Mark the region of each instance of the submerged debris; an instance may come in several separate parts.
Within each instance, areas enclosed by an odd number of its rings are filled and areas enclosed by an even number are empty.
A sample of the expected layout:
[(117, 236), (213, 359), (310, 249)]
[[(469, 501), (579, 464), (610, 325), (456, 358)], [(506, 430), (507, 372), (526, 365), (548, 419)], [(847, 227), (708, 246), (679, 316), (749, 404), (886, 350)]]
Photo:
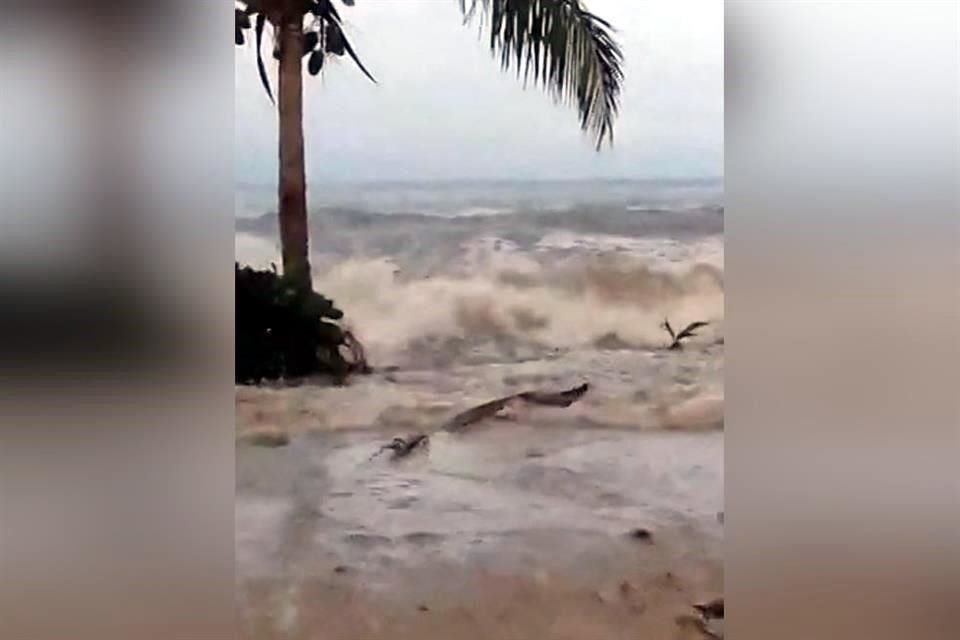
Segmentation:
[(597, 349), (610, 351), (627, 350), (633, 348), (631, 344), (622, 339), (616, 332), (608, 332), (594, 340), (593, 344)]
[(562, 392), (552, 392), (530, 391), (517, 394), (517, 397), (529, 403), (547, 406), (568, 407), (582, 397), (589, 389), (589, 383), (584, 384)]
[(401, 458), (407, 456), (415, 450), (428, 446), (429, 442), (428, 434), (418, 433), (405, 437), (396, 437), (389, 443), (381, 447), (380, 450), (371, 456), (371, 460), (388, 450), (393, 451), (393, 459)]
[(641, 527), (632, 529), (629, 533), (630, 537), (637, 540), (648, 541), (652, 541), (652, 534), (649, 529), (643, 528)]
[(238, 442), (252, 446), (273, 448), (287, 446), (290, 440), (289, 435), (285, 432), (278, 429), (268, 428), (264, 428), (246, 432), (240, 435), (237, 439)]
[(670, 324), (668, 319), (665, 319), (661, 326), (667, 331), (673, 341), (668, 348), (670, 350), (678, 350), (682, 349), (682, 339), (696, 336), (696, 329), (706, 326), (710, 323), (703, 321), (697, 321), (691, 323), (678, 334), (674, 332), (674, 330)]

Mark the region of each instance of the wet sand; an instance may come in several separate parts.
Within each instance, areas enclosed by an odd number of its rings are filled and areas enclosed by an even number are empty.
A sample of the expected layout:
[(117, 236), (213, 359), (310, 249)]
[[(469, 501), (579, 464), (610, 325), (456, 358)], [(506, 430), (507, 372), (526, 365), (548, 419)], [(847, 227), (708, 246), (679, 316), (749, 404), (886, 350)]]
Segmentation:
[[(528, 361), (400, 370), (356, 379), (349, 387), (238, 388), (236, 538), (239, 625), (246, 638), (698, 638), (703, 634), (674, 620), (692, 602), (722, 593), (723, 495), (723, 345), (703, 341), (683, 351), (576, 349)], [(588, 396), (569, 408), (534, 407), (481, 423), (460, 434), (434, 433), (428, 449), (401, 461), (369, 457), (392, 436), (433, 429), (455, 412), (502, 395), (530, 389), (559, 390), (590, 381)], [(289, 434), (289, 445), (274, 448), (249, 445), (243, 436), (260, 429)], [(630, 535), (637, 527), (649, 531), (649, 538)]]

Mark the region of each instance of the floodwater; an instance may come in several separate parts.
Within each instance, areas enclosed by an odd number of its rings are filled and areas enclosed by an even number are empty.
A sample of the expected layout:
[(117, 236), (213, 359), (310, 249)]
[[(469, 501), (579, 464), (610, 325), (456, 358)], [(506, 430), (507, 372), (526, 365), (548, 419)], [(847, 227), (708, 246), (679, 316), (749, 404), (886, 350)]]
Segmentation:
[[(722, 594), (723, 496), (723, 212), (712, 204), (697, 208), (684, 191), (684, 205), (671, 209), (665, 195), (654, 207), (615, 202), (546, 207), (523, 202), (493, 216), (474, 212), (452, 216), (329, 209), (311, 217), (315, 286), (344, 309), (349, 327), (364, 343), (377, 372), (337, 389), (317, 384), (237, 388), (236, 550), (239, 624), (245, 638), (498, 638), (700, 638), (702, 633), (675, 621), (694, 601)], [(590, 392), (569, 408), (522, 406), (456, 433), (436, 432), (448, 417), (477, 404), (526, 390), (559, 391), (590, 382)], [(268, 216), (238, 223), (237, 260), (262, 267), (276, 258), (275, 222)], [(401, 460), (372, 455), (393, 436), (430, 433), (429, 447)], [(710, 323), (680, 351), (668, 351), (664, 317), (678, 329), (695, 320)], [(272, 448), (251, 445), (246, 435), (264, 431), (289, 434), (289, 445)], [(471, 207), (504, 206), (504, 202), (468, 202)]]
[[(618, 350), (506, 365), (475, 365), (443, 371), (397, 371), (359, 379), (343, 390), (317, 387), (242, 389), (238, 392), (238, 428), (242, 431), (271, 428), (292, 434), (288, 447), (268, 448), (237, 444), (236, 553), (241, 586), (272, 584), (276, 590), (322, 588), (318, 599), (346, 593), (374, 602), (361, 610), (414, 610), (425, 603), (477, 602), (475, 579), (489, 575), (530, 580), (535, 593), (544, 577), (603, 601), (603, 591), (626, 581), (648, 596), (673, 595), (660, 613), (630, 614), (628, 621), (655, 616), (664, 625), (689, 602), (722, 590), (723, 435), (722, 431), (721, 344), (672, 352)], [(559, 390), (585, 380), (593, 386), (584, 398), (568, 408), (534, 406), (472, 426), (462, 433), (434, 432), (428, 447), (400, 460), (372, 455), (393, 436), (432, 430), (452, 413), (503, 394), (526, 389)], [(266, 603), (244, 600), (243, 608), (254, 618), (278, 607), (273, 598)], [(299, 604), (286, 624), (301, 628)], [(630, 536), (637, 527), (651, 532), (649, 541)], [(280, 632), (268, 625), (263, 637), (273, 637)]]

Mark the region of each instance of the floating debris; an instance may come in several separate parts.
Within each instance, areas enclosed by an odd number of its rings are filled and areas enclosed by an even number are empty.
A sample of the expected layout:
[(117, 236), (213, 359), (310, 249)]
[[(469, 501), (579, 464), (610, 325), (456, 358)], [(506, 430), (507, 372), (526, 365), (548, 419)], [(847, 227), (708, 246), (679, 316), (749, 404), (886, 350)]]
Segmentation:
[[(589, 384), (585, 383), (576, 387), (561, 392), (528, 391), (508, 396), (484, 403), (455, 415), (441, 426), (440, 430), (450, 432), (461, 432), (469, 426), (485, 419), (492, 418), (509, 405), (516, 403), (526, 403), (536, 405), (566, 408), (577, 401), (589, 390)], [(405, 457), (429, 444), (429, 436), (425, 433), (416, 433), (405, 437), (396, 437), (389, 443), (383, 446), (371, 456), (371, 460), (387, 451), (393, 451), (392, 460)]]
[(371, 460), (376, 457), (387, 451), (393, 451), (393, 459), (401, 458), (407, 456), (415, 450), (426, 447), (429, 443), (429, 436), (420, 432), (406, 437), (396, 437), (389, 443), (381, 447), (380, 450), (371, 456)]
[(667, 331), (673, 341), (668, 348), (670, 350), (679, 350), (683, 348), (682, 343), (683, 339), (696, 336), (695, 330), (710, 324), (708, 322), (702, 321), (692, 322), (677, 335), (667, 319), (665, 319), (661, 326)]
[(568, 407), (582, 397), (589, 389), (589, 384), (585, 383), (577, 387), (559, 392), (528, 391), (504, 397), (473, 407), (454, 416), (443, 425), (440, 429), (450, 432), (460, 431), (473, 424), (494, 416), (510, 404), (518, 401), (541, 406)]

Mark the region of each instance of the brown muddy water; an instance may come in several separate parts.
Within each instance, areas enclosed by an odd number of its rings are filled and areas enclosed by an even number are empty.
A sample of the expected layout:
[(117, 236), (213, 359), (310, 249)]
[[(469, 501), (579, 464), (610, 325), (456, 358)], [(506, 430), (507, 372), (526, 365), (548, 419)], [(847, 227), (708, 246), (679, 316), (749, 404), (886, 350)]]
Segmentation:
[[(698, 637), (673, 621), (692, 602), (722, 592), (723, 439), (722, 430), (722, 345), (693, 345), (682, 352), (624, 350), (572, 352), (546, 360), (374, 374), (340, 390), (307, 385), (294, 388), (240, 388), (236, 397), (239, 433), (268, 429), (291, 434), (288, 447), (253, 447), (240, 438), (237, 447), (236, 545), (240, 620), (247, 637), (529, 637), (635, 637), (640, 629), (657, 630), (658, 637)], [(500, 395), (526, 389), (561, 389), (589, 380), (591, 392), (569, 408), (532, 407), (473, 426), (462, 434), (434, 433), (428, 449), (398, 461), (371, 455), (394, 435), (431, 430), (452, 413)], [(638, 527), (651, 533), (647, 540), (630, 535)], [(331, 615), (343, 623), (337, 632), (329, 626)], [(572, 628), (588, 635), (567, 635)]]

